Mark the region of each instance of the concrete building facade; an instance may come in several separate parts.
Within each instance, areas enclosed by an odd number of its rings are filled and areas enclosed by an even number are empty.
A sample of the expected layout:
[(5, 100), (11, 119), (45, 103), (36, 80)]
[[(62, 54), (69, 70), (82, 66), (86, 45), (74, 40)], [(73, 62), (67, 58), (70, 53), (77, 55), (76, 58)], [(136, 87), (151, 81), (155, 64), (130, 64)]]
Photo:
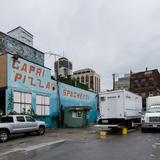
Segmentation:
[(130, 88), (130, 74), (125, 74), (124, 77), (121, 77), (117, 79), (119, 80), (115, 82), (115, 90), (124, 90), (122, 89), (129, 90)]
[(87, 69), (83, 69), (73, 72), (73, 78), (75, 78), (78, 82), (88, 85), (88, 88), (92, 91), (96, 93), (99, 93), (100, 91), (100, 75), (98, 74), (93, 70), (89, 68), (85, 68)]

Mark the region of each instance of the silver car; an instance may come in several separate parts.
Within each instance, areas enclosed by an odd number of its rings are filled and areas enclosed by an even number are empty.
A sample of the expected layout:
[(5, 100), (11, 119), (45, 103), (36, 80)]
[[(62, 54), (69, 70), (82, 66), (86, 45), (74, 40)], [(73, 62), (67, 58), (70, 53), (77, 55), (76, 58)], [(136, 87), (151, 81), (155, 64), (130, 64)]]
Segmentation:
[(0, 142), (4, 142), (7, 141), (9, 136), (15, 134), (28, 133), (35, 132), (39, 135), (43, 135), (45, 132), (45, 122), (36, 120), (30, 116), (26, 115), (7, 115), (2, 117), (0, 123)]

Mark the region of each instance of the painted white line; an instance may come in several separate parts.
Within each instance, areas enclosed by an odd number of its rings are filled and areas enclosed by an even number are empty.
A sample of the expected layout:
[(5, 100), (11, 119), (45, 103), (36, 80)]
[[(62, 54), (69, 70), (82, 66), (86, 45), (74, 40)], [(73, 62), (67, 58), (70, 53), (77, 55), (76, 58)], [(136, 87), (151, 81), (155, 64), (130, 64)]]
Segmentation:
[(23, 151), (23, 152), (27, 152), (38, 149), (43, 147), (52, 145), (61, 143), (65, 142), (65, 139), (61, 139), (63, 140), (52, 141), (54, 142), (42, 143), (37, 145), (29, 146), (25, 148), (15, 148), (11, 150), (0, 154), (0, 157), (11, 153)]
[(26, 148), (24, 148), (24, 151), (28, 152), (29, 151), (35, 150), (43, 147), (48, 146), (55, 144), (62, 143), (66, 141), (63, 139), (61, 140), (54, 141), (52, 142), (44, 143), (36, 145), (31, 146)]
[(155, 143), (156, 146), (160, 146), (160, 143)]

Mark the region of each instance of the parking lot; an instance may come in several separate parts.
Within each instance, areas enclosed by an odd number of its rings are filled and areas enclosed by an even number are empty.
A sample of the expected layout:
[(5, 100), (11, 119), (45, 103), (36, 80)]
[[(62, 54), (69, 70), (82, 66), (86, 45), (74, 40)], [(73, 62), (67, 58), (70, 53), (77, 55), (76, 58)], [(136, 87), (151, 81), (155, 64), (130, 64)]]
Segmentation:
[(93, 128), (86, 128), (82, 129), (55, 129), (47, 130), (46, 134), (42, 136), (31, 135), (27, 136), (22, 135), (13, 137), (6, 143), (0, 143), (0, 159), (9, 160), (19, 160), (24, 159), (28, 160), (31, 159), (35, 160), (40, 159), (44, 159), (51, 160), (49, 159), (64, 160), (69, 160), (74, 159), (78, 160), (82, 159), (93, 160), (93, 159), (97, 160), (105, 159), (120, 160), (124, 159), (129, 160), (143, 160), (160, 159), (160, 132), (143, 133), (139, 130), (133, 130), (129, 132), (126, 136), (124, 136), (117, 134), (108, 134), (106, 138), (101, 139), (98, 132)]

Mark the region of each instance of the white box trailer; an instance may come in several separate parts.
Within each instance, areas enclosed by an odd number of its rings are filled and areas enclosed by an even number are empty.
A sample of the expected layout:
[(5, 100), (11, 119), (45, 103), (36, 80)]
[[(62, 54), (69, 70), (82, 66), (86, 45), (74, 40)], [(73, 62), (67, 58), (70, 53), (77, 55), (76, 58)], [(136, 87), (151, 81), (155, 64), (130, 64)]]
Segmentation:
[(140, 123), (141, 119), (142, 105), (142, 97), (131, 92), (123, 90), (115, 90), (117, 91), (101, 92), (99, 95), (99, 103), (100, 115), (98, 119), (99, 124), (104, 124), (109, 125), (107, 126), (111, 128), (114, 127), (118, 127), (125, 126), (129, 128), (132, 128), (135, 122), (136, 123)]

